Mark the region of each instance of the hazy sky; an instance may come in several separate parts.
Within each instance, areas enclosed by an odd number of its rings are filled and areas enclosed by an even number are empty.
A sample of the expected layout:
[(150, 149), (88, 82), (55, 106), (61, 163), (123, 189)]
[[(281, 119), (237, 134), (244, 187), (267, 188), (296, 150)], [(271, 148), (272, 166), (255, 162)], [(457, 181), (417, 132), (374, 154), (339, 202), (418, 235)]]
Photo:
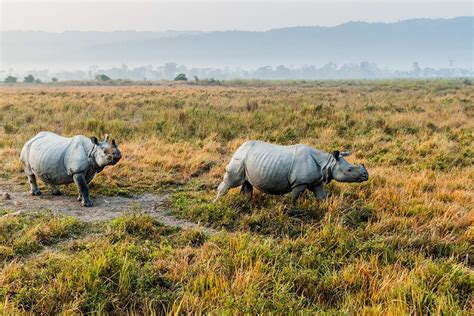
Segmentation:
[(91, 30), (102, 31), (125, 30), (152, 31), (177, 30), (202, 30), (206, 31), (221, 30), (266, 30), (280, 27), (310, 25), (332, 26), (349, 21), (391, 22), (413, 18), (448, 18), (458, 16), (473, 15), (473, 4), (468, 1), (432, 1), (422, 0), (408, 1), (404, 0), (328, 1), (226, 1), (149, 1), (145, 2), (135, 1), (72, 1), (66, 0), (54, 2), (34, 1), (10, 1), (0, 0), (1, 19), (0, 30), (35, 30), (59, 32), (70, 30)]

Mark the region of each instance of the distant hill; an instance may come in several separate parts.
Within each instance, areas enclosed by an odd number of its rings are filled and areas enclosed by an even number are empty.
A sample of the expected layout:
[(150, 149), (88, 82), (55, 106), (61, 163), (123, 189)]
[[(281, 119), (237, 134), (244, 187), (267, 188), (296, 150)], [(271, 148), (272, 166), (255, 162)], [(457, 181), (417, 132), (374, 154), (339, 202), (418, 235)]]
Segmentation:
[(417, 61), (423, 66), (446, 67), (452, 60), (456, 67), (471, 68), (473, 63), (473, 34), (474, 16), (449, 19), (418, 19), (389, 23), (351, 22), (333, 27), (296, 27), (276, 29), (263, 32), (234, 31), (212, 32), (140, 32), (128, 31), (106, 32), (80, 32), (72, 31), (61, 33), (6, 31), (1, 33), (1, 67), (5, 69), (11, 66), (23, 65), (53, 67), (51, 66), (108, 65), (127, 64), (131, 65), (160, 64), (172, 61), (182, 64), (215, 67), (230, 66), (253, 67), (265, 65), (277, 66), (281, 64), (289, 66), (320, 65), (330, 62), (339, 63), (358, 63), (362, 61), (374, 62), (380, 66), (399, 67), (410, 67), (413, 62)]

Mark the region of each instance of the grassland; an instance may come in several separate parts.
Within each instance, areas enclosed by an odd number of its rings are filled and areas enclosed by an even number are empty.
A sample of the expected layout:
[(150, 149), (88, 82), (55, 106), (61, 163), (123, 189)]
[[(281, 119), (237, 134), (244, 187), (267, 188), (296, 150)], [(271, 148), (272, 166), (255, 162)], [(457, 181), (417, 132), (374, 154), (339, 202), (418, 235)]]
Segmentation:
[[(1, 314), (18, 312), (51, 313), (124, 312), (155, 313), (204, 312), (219, 313), (296, 312), (390, 314), (473, 314), (474, 275), (473, 270), (474, 90), (469, 80), (446, 81), (308, 82), (237, 82), (214, 87), (180, 85), (145, 87), (0, 87), (0, 179), (27, 186), (18, 158), (22, 144), (40, 130), (49, 130), (65, 135), (80, 134), (102, 136), (107, 132), (118, 141), (124, 157), (117, 166), (107, 169), (95, 179), (92, 188), (93, 194), (120, 195), (144, 192), (171, 192), (169, 206), (176, 216), (203, 222), (222, 231), (213, 237), (198, 231), (169, 228), (146, 216), (131, 214), (109, 222), (83, 223), (73, 218), (34, 213), (0, 218), (0, 297), (3, 303)], [(329, 199), (319, 203), (311, 194), (305, 194), (295, 207), (288, 198), (257, 194), (248, 202), (234, 190), (217, 204), (211, 203), (229, 157), (245, 139), (259, 139), (284, 144), (305, 143), (323, 150), (347, 149), (353, 152), (350, 162), (365, 164), (370, 173), (370, 181), (360, 184), (331, 183), (328, 187)]]

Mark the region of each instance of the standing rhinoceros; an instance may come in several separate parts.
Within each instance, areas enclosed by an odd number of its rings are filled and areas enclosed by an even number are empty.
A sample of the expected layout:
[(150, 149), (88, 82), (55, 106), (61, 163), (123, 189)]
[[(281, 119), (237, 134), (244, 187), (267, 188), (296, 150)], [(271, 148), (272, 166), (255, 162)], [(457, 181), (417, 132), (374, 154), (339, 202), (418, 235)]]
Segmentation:
[(219, 185), (216, 200), (227, 193), (230, 188), (242, 186), (241, 193), (251, 197), (254, 186), (264, 193), (280, 195), (291, 192), (294, 201), (307, 189), (311, 190), (320, 201), (327, 195), (322, 184), (328, 183), (333, 179), (340, 182), (362, 182), (368, 180), (368, 173), (364, 166), (356, 166), (347, 162), (343, 157), (350, 153), (336, 151), (332, 154), (320, 151), (303, 144), (288, 146), (276, 145), (259, 141), (247, 141), (238, 148), (226, 168), (224, 179)]
[(103, 142), (99, 142), (96, 137), (89, 138), (81, 135), (77, 135), (71, 138), (66, 138), (50, 132), (41, 132), (25, 143), (22, 149), (20, 159), (24, 166), (25, 172), (30, 182), (32, 195), (40, 195), (41, 191), (37, 188), (36, 177), (38, 177), (50, 186), (53, 195), (60, 195), (61, 193), (57, 186), (74, 182), (80, 192), (78, 200), (82, 200), (82, 205), (88, 207), (94, 206), (89, 194), (88, 185), (95, 175), (103, 170), (103, 168), (109, 165), (115, 165), (121, 158), (121, 153), (113, 139), (110, 145), (107, 134)]

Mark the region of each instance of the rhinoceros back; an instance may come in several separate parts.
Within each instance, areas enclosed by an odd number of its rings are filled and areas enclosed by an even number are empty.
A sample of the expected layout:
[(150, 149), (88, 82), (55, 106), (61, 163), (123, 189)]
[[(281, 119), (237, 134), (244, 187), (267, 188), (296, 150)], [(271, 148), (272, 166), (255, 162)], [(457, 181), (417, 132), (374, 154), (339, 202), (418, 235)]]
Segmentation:
[(289, 182), (289, 176), (293, 163), (295, 150), (297, 145), (291, 146), (284, 146), (271, 144), (263, 142), (254, 142), (254, 144), (247, 153), (245, 160), (245, 168), (248, 181), (254, 186), (265, 193), (276, 194), (283, 194), (291, 191), (291, 185)]
[(73, 138), (66, 138), (50, 132), (41, 132), (25, 144), (21, 155), (21, 159), (25, 167), (45, 182), (55, 184), (64, 184), (72, 182), (72, 174), (65, 164), (64, 158), (67, 151), (71, 146), (74, 146)]

